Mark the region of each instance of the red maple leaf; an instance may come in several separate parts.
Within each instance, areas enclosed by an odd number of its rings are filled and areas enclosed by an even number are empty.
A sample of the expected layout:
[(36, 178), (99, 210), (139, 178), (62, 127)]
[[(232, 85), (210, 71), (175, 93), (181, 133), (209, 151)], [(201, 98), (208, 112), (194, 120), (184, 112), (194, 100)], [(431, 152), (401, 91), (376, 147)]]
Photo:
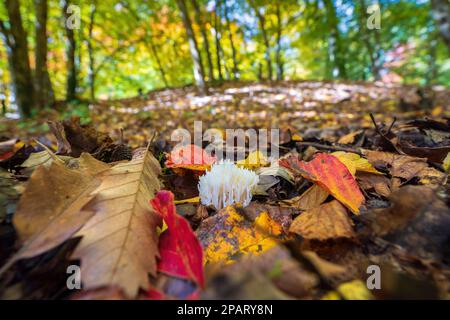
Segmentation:
[(154, 209), (161, 217), (165, 222), (168, 228), (160, 235), (159, 243), (160, 259), (158, 263), (158, 271), (174, 277), (190, 280), (204, 288), (203, 255), (203, 251), (200, 243), (186, 219), (176, 213), (174, 202), (174, 195), (171, 191), (161, 190), (150, 202)]

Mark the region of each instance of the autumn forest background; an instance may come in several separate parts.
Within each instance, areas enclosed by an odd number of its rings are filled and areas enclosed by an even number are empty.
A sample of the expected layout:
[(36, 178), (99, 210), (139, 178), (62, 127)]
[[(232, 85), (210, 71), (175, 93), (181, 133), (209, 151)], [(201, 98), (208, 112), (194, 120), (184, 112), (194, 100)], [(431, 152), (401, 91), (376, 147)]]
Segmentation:
[[(111, 99), (133, 97), (153, 89), (182, 86), (194, 83), (202, 87), (228, 80), (323, 80), (340, 79), (428, 85), (450, 85), (449, 60), (448, 7), (447, 0), (418, 1), (322, 0), (293, 1), (237, 0), (210, 0), (112, 1), (4, 0), (0, 5), (2, 44), (0, 48), (0, 95), (7, 113), (17, 104), (25, 117), (37, 109), (49, 107), (56, 101)], [(380, 29), (367, 27), (367, 21), (374, 12), (369, 8), (375, 6), (380, 12)]]

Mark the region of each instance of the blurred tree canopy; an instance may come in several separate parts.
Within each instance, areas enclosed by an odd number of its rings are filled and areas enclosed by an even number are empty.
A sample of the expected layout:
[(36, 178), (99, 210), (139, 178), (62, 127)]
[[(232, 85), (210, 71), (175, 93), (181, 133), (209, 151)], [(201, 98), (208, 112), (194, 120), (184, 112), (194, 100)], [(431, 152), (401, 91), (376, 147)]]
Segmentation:
[[(31, 115), (33, 110), (52, 105), (54, 100), (97, 99), (128, 97), (153, 89), (180, 86), (195, 83), (202, 89), (215, 82), (231, 80), (341, 79), (405, 83), (450, 85), (450, 59), (449, 0), (282, 0), (146, 0), (0, 0), (0, 33), (2, 37), (0, 49), (0, 99), (10, 103), (14, 99), (24, 117)], [(374, 19), (379, 12), (380, 28), (370, 28), (367, 19)]]

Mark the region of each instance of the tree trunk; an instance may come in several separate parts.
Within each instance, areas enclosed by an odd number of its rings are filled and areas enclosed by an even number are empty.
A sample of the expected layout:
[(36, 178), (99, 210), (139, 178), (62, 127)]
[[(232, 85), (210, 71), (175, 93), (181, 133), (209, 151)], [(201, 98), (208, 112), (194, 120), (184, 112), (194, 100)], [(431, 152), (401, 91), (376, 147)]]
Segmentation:
[(36, 63), (35, 78), (36, 102), (40, 108), (54, 104), (54, 96), (47, 67), (47, 16), (47, 0), (35, 0), (34, 2), (36, 15), (35, 32), (36, 41), (35, 54)]
[(150, 44), (150, 49), (155, 59), (163, 82), (166, 89), (168, 86), (168, 84), (165, 72), (159, 57), (158, 52), (155, 45), (153, 40), (152, 35), (149, 35), (148, 40), (149, 46)]
[(202, 17), (202, 13), (200, 8), (196, 0), (191, 0), (191, 2), (194, 8), (195, 13), (196, 21), (199, 26), (200, 30), (203, 40), (208, 66), (209, 75), (209, 79), (210, 81), (214, 81), (214, 72), (212, 60), (211, 56), (210, 51), (209, 43), (204, 20)]
[(214, 29), (215, 39), (216, 57), (216, 61), (219, 79), (221, 81), (223, 81), (222, 67), (221, 64), (221, 52), (223, 51), (220, 42), (221, 35), (220, 32), (220, 18), (219, 14), (220, 10), (220, 0), (216, 0), (214, 14)]
[(201, 56), (199, 51), (198, 46), (192, 26), (191, 20), (189, 16), (185, 0), (175, 0), (180, 10), (182, 20), (186, 30), (188, 42), (189, 42), (190, 51), (194, 66), (194, 76), (196, 83), (199, 87), (202, 92), (205, 92), (206, 88), (205, 87), (204, 70)]
[[(377, 57), (373, 46), (370, 40), (367, 27), (365, 21), (367, 7), (365, 1), (366, 0), (360, 0), (360, 5), (359, 20), (358, 18), (360, 36), (364, 43), (369, 57), (371, 69), (371, 73), (375, 80), (380, 80), (380, 71), (378, 66)], [(369, 32), (379, 32), (376, 30), (372, 30)]]
[(96, 7), (96, 2), (94, 1), (91, 5), (90, 12), (90, 16), (88, 34), (89, 39), (88, 40), (88, 45), (89, 67), (89, 75), (90, 95), (90, 99), (91, 101), (95, 101), (95, 80), (96, 76), (95, 61), (93, 43), (93, 29), (95, 21)]
[(234, 43), (233, 36), (231, 28), (231, 22), (228, 13), (228, 8), (227, 3), (225, 0), (224, 7), (224, 15), (226, 20), (231, 50), (232, 52), (233, 70), (232, 68), (233, 77), (235, 80), (239, 78), (239, 73), (237, 59), (237, 55)]
[(267, 77), (269, 81), (272, 80), (272, 65), (271, 52), (269, 40), (267, 32), (265, 25), (265, 18), (261, 13), (258, 8), (252, 0), (251, 4), (254, 10), (258, 20), (262, 35), (264, 44), (265, 46), (265, 56), (267, 67)]
[(284, 76), (284, 63), (281, 55), (282, 51), (281, 43), (282, 29), (282, 22), (281, 17), (280, 2), (276, 2), (276, 15), (277, 19), (276, 40), (276, 56), (275, 56), (277, 68), (277, 80), (279, 81), (283, 80)]
[(2, 32), (7, 49), (9, 65), (12, 79), (15, 100), (22, 117), (29, 117), (35, 105), (34, 96), (34, 88), (28, 53), (27, 34), (23, 27), (20, 11), (20, 4), (19, 0), (5, 0), (5, 5), (9, 21), (9, 29), (0, 19), (0, 28)]
[(343, 56), (343, 50), (340, 33), (338, 27), (339, 22), (333, 2), (330, 0), (323, 0), (326, 8), (328, 25), (331, 30), (331, 34), (329, 40), (329, 49), (330, 59), (332, 63), (337, 69), (339, 77), (343, 78), (347, 78), (347, 73), (345, 64), (345, 60)]
[(76, 99), (77, 79), (76, 49), (76, 43), (74, 31), (72, 28), (70, 28), (67, 22), (71, 14), (67, 11), (70, 4), (69, 0), (63, 0), (63, 14), (65, 18), (65, 30), (67, 39), (66, 40), (67, 77), (66, 88), (66, 101), (70, 101)]
[(450, 53), (450, 4), (448, 0), (431, 0), (431, 7), (432, 13), (441, 36), (446, 44)]

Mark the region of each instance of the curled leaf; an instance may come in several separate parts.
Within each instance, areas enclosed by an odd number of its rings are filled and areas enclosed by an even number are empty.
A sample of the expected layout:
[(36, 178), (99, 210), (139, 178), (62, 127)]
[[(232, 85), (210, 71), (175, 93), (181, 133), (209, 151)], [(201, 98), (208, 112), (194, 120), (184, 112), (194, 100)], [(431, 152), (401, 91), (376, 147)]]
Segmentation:
[(293, 156), (279, 161), (280, 165), (287, 168), (309, 180), (315, 182), (327, 191), (348, 208), (355, 214), (359, 214), (359, 207), (364, 203), (364, 198), (354, 178), (351, 173), (343, 163), (335, 156), (323, 153), (319, 153), (309, 162), (300, 161), (297, 157)]
[(190, 280), (196, 283), (201, 287), (204, 286), (203, 263), (203, 253), (201, 245), (191, 228), (187, 220), (177, 214), (174, 203), (174, 197), (171, 192), (163, 190), (157, 193), (156, 197), (150, 201), (154, 209), (161, 217), (167, 225), (167, 230), (162, 233), (160, 237), (159, 244), (160, 259), (158, 263), (158, 271), (173, 276)]

